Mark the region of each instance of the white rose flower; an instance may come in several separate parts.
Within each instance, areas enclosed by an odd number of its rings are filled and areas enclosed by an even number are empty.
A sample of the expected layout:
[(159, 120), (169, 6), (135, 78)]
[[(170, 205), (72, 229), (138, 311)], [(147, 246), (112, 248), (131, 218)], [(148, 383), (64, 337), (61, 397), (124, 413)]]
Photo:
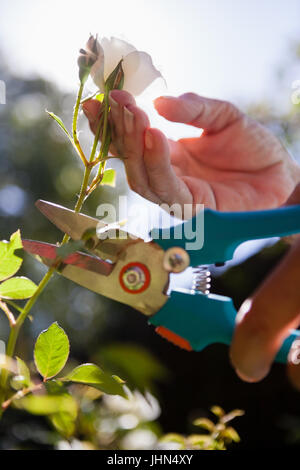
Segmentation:
[(127, 91), (135, 96), (140, 95), (156, 78), (162, 78), (161, 74), (154, 66), (150, 55), (145, 52), (139, 51), (133, 46), (125, 41), (113, 37), (109, 39), (104, 37), (97, 44), (94, 50), (97, 50), (97, 58), (91, 69), (91, 75), (95, 84), (99, 87), (100, 91), (104, 93), (104, 86), (105, 82), (109, 76), (115, 69), (122, 59), (122, 67), (124, 74), (124, 83), (122, 89)]

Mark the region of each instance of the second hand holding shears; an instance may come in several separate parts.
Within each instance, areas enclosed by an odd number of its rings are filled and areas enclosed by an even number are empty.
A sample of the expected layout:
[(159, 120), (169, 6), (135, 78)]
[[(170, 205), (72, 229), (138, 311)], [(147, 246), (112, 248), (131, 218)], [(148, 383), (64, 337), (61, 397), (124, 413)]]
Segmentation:
[[(62, 250), (56, 245), (23, 239), (23, 248), (48, 266), (57, 266), (57, 270), (61, 275), (90, 290), (130, 306), (144, 314), (159, 334), (184, 349), (198, 351), (213, 343), (230, 344), (235, 326), (236, 311), (231, 298), (209, 293), (209, 276), (208, 265), (225, 262), (231, 259), (237, 246), (246, 241), (275, 237), (288, 236), (300, 232), (300, 205), (269, 210), (249, 212), (219, 212), (208, 209), (204, 209), (204, 244), (200, 250), (188, 249), (190, 241), (184, 235), (188, 233), (192, 233), (196, 218), (183, 222), (182, 238), (178, 239), (175, 232), (176, 228), (153, 230), (155, 241), (146, 242), (140, 238), (130, 237), (125, 231), (117, 230), (118, 237), (109, 238), (111, 228), (99, 220), (46, 201), (38, 200), (36, 205), (41, 212), (63, 232), (70, 236), (75, 242), (79, 242), (88, 253), (78, 251), (62, 256)], [(190, 266), (195, 267), (196, 279), (189, 289), (178, 287), (172, 289), (171, 278), (177, 276)], [(290, 335), (283, 344), (276, 358), (278, 362), (286, 362), (291, 343), (300, 335), (300, 330), (291, 330)]]

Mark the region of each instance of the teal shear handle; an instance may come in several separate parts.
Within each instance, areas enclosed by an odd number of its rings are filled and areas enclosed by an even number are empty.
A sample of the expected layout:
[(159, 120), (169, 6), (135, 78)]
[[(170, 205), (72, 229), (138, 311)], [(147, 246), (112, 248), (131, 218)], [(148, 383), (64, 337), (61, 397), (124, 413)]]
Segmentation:
[[(157, 327), (162, 326), (166, 328), (186, 340), (194, 351), (201, 351), (207, 346), (214, 343), (222, 343), (230, 346), (235, 325), (236, 311), (231, 298), (215, 295), (206, 295), (199, 293), (192, 295), (182, 292), (172, 292), (170, 298), (163, 308), (148, 321)], [(277, 362), (285, 363), (291, 346), (293, 341), (299, 337), (300, 331), (291, 329), (290, 336), (286, 339), (276, 357)]]
[[(151, 233), (155, 239), (165, 250), (174, 246), (180, 246), (190, 253), (191, 266), (206, 264), (222, 263), (232, 258), (235, 250), (240, 243), (250, 240), (288, 236), (300, 232), (300, 205), (270, 210), (249, 212), (234, 212), (230, 213), (207, 210), (193, 218), (182, 224), (182, 237), (178, 238), (178, 232), (176, 228), (156, 230)], [(198, 351), (210, 344), (218, 342), (230, 345), (235, 325), (236, 311), (231, 298), (214, 295), (205, 295), (199, 292), (193, 295), (189, 292), (172, 292), (170, 298), (163, 308), (149, 320), (156, 326), (162, 326), (188, 341), (192, 349)], [(278, 362), (286, 362), (288, 353), (292, 343), (300, 334), (299, 330), (292, 330), (290, 335), (283, 344), (276, 358)], [(189, 249), (191, 241), (190, 235), (198, 230), (202, 230), (203, 242), (201, 249)]]
[[(193, 218), (183, 223), (181, 228), (182, 236), (180, 239), (176, 237), (177, 228), (153, 230), (151, 234), (157, 243), (165, 249), (175, 246), (179, 246), (187, 250), (189, 253), (192, 265), (222, 263), (232, 259), (235, 249), (243, 242), (250, 240), (288, 236), (300, 232), (300, 205), (295, 206), (289, 206), (270, 210), (247, 212), (219, 212), (208, 209), (204, 210), (204, 218), (200, 213)], [(199, 239), (199, 230), (203, 235), (203, 245), (201, 249), (196, 250), (188, 248), (193, 240), (190, 238), (191, 234), (197, 234)]]

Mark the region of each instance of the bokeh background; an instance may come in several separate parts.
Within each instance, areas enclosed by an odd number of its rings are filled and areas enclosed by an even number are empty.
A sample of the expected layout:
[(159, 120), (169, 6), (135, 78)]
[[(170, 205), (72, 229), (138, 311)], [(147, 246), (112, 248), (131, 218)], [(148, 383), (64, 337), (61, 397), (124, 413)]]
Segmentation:
[[(47, 109), (62, 117), (65, 123), (70, 126), (75, 93), (78, 85), (77, 58), (78, 50), (85, 45), (90, 32), (126, 39), (140, 49), (150, 53), (155, 64), (162, 72), (168, 86), (156, 82), (137, 102), (149, 113), (153, 125), (162, 128), (172, 139), (196, 134), (200, 131), (167, 122), (155, 114), (151, 99), (160, 94), (178, 94), (191, 91), (207, 96), (230, 100), (268, 126), (281, 140), (295, 158), (300, 157), (300, 33), (299, 28), (300, 0), (275, 1), (201, 0), (134, 0), (107, 2), (100, 0), (71, 1), (0, 0), (0, 79), (6, 83), (6, 104), (0, 104), (0, 239), (7, 239), (17, 228), (21, 229), (23, 237), (55, 242), (60, 238), (59, 232), (36, 211), (33, 201), (42, 198), (73, 208), (81, 179), (82, 169), (64, 137), (46, 115)], [(26, 323), (17, 353), (31, 361), (34, 338), (57, 319), (70, 336), (73, 363), (94, 361), (119, 374), (134, 389), (151, 390), (160, 404), (162, 414), (156, 413), (156, 426), (166, 432), (193, 433), (192, 419), (198, 416), (209, 416), (210, 405), (219, 404), (226, 409), (241, 408), (247, 413), (235, 423), (242, 440), (237, 449), (300, 446), (300, 394), (293, 390), (286, 377), (284, 367), (275, 365), (270, 375), (261, 383), (249, 385), (241, 382), (230, 367), (227, 347), (214, 345), (199, 353), (187, 353), (159, 338), (141, 315), (128, 308), (84, 290), (56, 276), (33, 310), (34, 321)], [(284, 253), (286, 247), (280, 243), (253, 255), (253, 246), (244, 249), (248, 259), (235, 258), (235, 265), (213, 280), (214, 290), (233, 297), (237, 306), (249, 295)], [(7, 413), (0, 427), (1, 438), (0, 447), (22, 446), (47, 447), (51, 444), (45, 433), (48, 427), (43, 421), (12, 411)], [(116, 188), (105, 188), (93, 194), (84, 210), (94, 216), (99, 202), (111, 202), (119, 195), (127, 194), (128, 190), (122, 164), (115, 162), (118, 173)], [(38, 283), (45, 269), (25, 256), (23, 272)], [(85, 120), (81, 115), (82, 139), (87, 150), (92, 142)], [(0, 338), (6, 340), (8, 329), (5, 317), (0, 316)]]

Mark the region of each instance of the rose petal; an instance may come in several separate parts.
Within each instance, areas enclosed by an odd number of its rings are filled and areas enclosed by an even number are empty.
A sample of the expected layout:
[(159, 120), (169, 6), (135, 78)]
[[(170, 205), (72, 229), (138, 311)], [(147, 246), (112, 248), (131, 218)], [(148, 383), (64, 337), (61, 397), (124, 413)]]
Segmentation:
[(100, 91), (104, 92), (104, 50), (98, 40), (97, 43), (97, 59), (91, 69), (90, 74), (93, 79), (94, 83), (99, 87)]
[(136, 48), (130, 44), (120, 39), (112, 37), (109, 39), (104, 37), (101, 41), (101, 45), (104, 51), (104, 58), (105, 56), (104, 65), (104, 79), (106, 80), (111, 73), (115, 68), (122, 58), (124, 58), (129, 54), (134, 51), (136, 51)]
[(123, 89), (136, 96), (140, 94), (156, 79), (162, 76), (160, 72), (154, 67), (152, 60), (149, 54), (139, 51), (135, 51), (130, 53), (125, 57), (122, 65), (124, 72), (124, 84)]

